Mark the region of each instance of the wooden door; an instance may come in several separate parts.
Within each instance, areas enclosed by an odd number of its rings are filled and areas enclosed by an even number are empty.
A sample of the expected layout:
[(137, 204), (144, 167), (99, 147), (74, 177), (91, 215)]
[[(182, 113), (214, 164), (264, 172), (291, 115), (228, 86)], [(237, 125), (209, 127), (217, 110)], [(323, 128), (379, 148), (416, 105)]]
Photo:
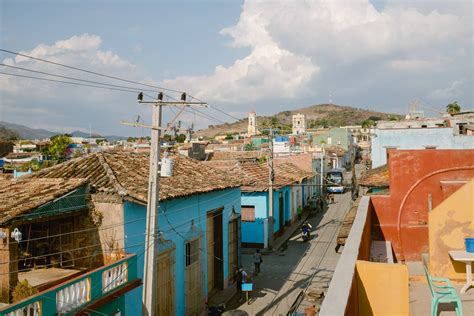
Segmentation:
[(186, 243), (186, 254), (185, 258), (186, 272), (185, 280), (186, 310), (186, 315), (200, 315), (202, 307), (202, 300), (201, 277), (202, 276), (200, 263), (199, 256), (200, 251), (199, 247), (200, 239), (195, 239)]
[(283, 230), (284, 224), (284, 204), (283, 195), (284, 194), (280, 193), (279, 198), (279, 230), (280, 232)]
[(206, 227), (207, 233), (207, 268), (208, 274), (207, 272), (208, 282), (208, 295), (214, 290), (215, 279), (214, 259), (214, 220), (213, 213), (208, 213), (207, 216), (207, 229)]
[(238, 223), (237, 218), (229, 222), (228, 237), (228, 275), (229, 283), (233, 281), (234, 272), (237, 267), (238, 269)]
[(157, 304), (154, 315), (161, 315), (166, 316), (175, 314), (175, 277), (174, 279), (175, 271), (175, 252), (174, 247), (159, 254), (157, 260), (157, 264), (158, 282), (157, 287), (158, 297)]

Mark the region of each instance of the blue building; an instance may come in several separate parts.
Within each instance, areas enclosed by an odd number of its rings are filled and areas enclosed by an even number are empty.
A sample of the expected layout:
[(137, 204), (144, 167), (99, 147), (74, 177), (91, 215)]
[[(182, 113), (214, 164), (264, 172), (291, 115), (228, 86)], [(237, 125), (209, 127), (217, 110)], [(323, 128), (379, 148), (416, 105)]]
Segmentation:
[(387, 122), (380, 122), (372, 139), (371, 146), (372, 167), (374, 168), (387, 164), (388, 150), (393, 149), (474, 149), (474, 136), (460, 133), (459, 130), (459, 124), (453, 123), (451, 127), (443, 127), (443, 120), (436, 120), (441, 122), (440, 126), (431, 126), (426, 118), (425, 120), (413, 121)]
[[(241, 202), (242, 208), (242, 237), (241, 241), (243, 246), (260, 247), (267, 247), (271, 232), (272, 230), (275, 238), (284, 232), (285, 227), (289, 225), (293, 218), (291, 210), (291, 206), (292, 186), (302, 182), (305, 179), (315, 175), (304, 171), (289, 163), (280, 165), (275, 167), (273, 201), (273, 229), (268, 225), (271, 225), (269, 221), (270, 216), (269, 209), (269, 171), (267, 165), (252, 161), (240, 161), (228, 171), (243, 181)], [(302, 200), (305, 192), (301, 191), (302, 195), (294, 198)]]
[[(192, 159), (172, 154), (175, 163), (172, 177), (160, 179), (160, 199), (157, 236), (158, 264), (157, 305), (154, 315), (173, 315), (200, 314), (203, 310), (205, 302), (216, 292), (226, 288), (232, 280), (234, 269), (239, 265), (240, 233), (240, 181), (235, 180), (223, 171), (216, 170)], [(146, 206), (147, 200), (149, 154), (116, 151), (91, 154), (41, 171), (31, 176), (36, 177), (87, 178), (91, 188), (91, 214), (97, 219), (102, 255), (108, 260), (120, 257), (125, 253), (135, 253), (137, 277), (143, 278)], [(124, 300), (125, 309), (122, 314), (129, 315), (140, 314), (142, 307), (142, 285), (125, 295)]]

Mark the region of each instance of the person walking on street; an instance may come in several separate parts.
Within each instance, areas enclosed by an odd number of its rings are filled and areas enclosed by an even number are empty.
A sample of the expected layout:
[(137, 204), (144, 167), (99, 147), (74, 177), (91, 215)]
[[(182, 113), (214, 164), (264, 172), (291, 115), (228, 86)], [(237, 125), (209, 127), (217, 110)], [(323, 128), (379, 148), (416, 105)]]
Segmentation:
[(298, 216), (298, 220), (301, 220), (302, 216), (302, 207), (300, 206), (298, 206), (297, 210)]
[(245, 283), (247, 279), (247, 274), (241, 265), (239, 268), (235, 271), (234, 276), (235, 274), (235, 280), (237, 288), (237, 292), (239, 297), (239, 300), (243, 299), (242, 292), (242, 283)]
[(260, 266), (263, 261), (262, 256), (259, 249), (256, 249), (256, 251), (253, 255), (253, 259), (255, 267), (255, 275), (258, 275), (260, 272)]

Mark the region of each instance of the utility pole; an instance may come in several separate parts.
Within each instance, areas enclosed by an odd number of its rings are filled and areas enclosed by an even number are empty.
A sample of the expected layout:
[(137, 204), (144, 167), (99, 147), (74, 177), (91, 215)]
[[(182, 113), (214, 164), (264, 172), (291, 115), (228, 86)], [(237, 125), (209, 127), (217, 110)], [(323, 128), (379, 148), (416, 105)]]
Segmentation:
[(320, 196), (323, 197), (324, 195), (323, 188), (324, 190), (324, 167), (325, 149), (323, 145), (322, 150), (321, 162), (320, 179)]
[[(158, 231), (158, 220), (160, 177), (159, 173), (160, 155), (160, 144), (161, 128), (151, 129), (151, 143), (148, 192), (148, 198), (146, 220), (145, 249), (144, 268), (143, 305), (143, 315), (151, 315), (155, 314), (156, 296), (154, 292), (157, 282), (157, 274), (155, 261), (156, 255), (155, 239)], [(153, 104), (152, 115), (152, 126), (161, 127), (163, 93), (159, 93), (157, 101)], [(139, 97), (139, 102), (143, 101)]]
[(353, 136), (351, 133), (350, 142), (350, 152), (352, 177), (351, 178), (352, 194), (352, 198), (354, 198), (356, 193), (356, 179), (355, 164), (355, 160), (356, 156), (354, 152), (353, 141)]
[(269, 230), (268, 228), (269, 236), (269, 248), (273, 248), (274, 238), (274, 220), (273, 213), (274, 209), (273, 204), (273, 185), (274, 179), (273, 156), (273, 138), (274, 136), (273, 131), (273, 127), (270, 130), (270, 138), (269, 147), (270, 151), (268, 159), (269, 175), (269, 215), (268, 220)]
[[(157, 254), (156, 242), (158, 235), (158, 219), (159, 201), (160, 179), (160, 141), (161, 131), (168, 131), (173, 127), (169, 126), (166, 128), (161, 127), (162, 107), (169, 105), (173, 106), (182, 105), (183, 109), (188, 106), (195, 105), (208, 106), (203, 102), (186, 102), (186, 93), (181, 94), (181, 101), (171, 102), (170, 101), (164, 102), (162, 91), (158, 95), (157, 100), (153, 101), (143, 101), (143, 93), (139, 93), (137, 101), (141, 104), (149, 104), (153, 106), (152, 113), (152, 125), (146, 125), (137, 123), (122, 122), (123, 124), (138, 127), (145, 127), (151, 129), (151, 146), (150, 157), (149, 178), (146, 220), (145, 242), (143, 290), (142, 301), (143, 308), (142, 315), (147, 316), (156, 314), (157, 290), (157, 261), (156, 263)], [(182, 111), (181, 110), (171, 122), (174, 123), (176, 119)]]

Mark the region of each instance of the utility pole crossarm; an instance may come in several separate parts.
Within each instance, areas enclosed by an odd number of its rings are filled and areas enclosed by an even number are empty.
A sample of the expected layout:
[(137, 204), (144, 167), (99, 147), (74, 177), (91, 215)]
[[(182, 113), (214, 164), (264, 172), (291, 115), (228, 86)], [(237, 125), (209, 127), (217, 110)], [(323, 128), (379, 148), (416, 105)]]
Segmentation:
[[(149, 104), (153, 106), (152, 111), (152, 121), (151, 125), (147, 125), (136, 122), (135, 123), (123, 122), (125, 125), (145, 127), (151, 129), (151, 145), (149, 175), (145, 240), (144, 273), (144, 278), (142, 302), (143, 308), (142, 315), (148, 316), (157, 314), (157, 305), (158, 299), (157, 294), (158, 274), (156, 241), (159, 233), (158, 226), (160, 179), (160, 141), (161, 131), (167, 131), (173, 128), (171, 125), (167, 127), (162, 127), (162, 106), (183, 106), (183, 109), (188, 106), (197, 105), (207, 107), (207, 103), (201, 102), (186, 102), (186, 93), (181, 94), (181, 101), (163, 102), (164, 93), (160, 92), (156, 101), (143, 101), (143, 93), (139, 93), (138, 98), (138, 103)], [(172, 121), (173, 124), (177, 118), (182, 111), (181, 110)]]

